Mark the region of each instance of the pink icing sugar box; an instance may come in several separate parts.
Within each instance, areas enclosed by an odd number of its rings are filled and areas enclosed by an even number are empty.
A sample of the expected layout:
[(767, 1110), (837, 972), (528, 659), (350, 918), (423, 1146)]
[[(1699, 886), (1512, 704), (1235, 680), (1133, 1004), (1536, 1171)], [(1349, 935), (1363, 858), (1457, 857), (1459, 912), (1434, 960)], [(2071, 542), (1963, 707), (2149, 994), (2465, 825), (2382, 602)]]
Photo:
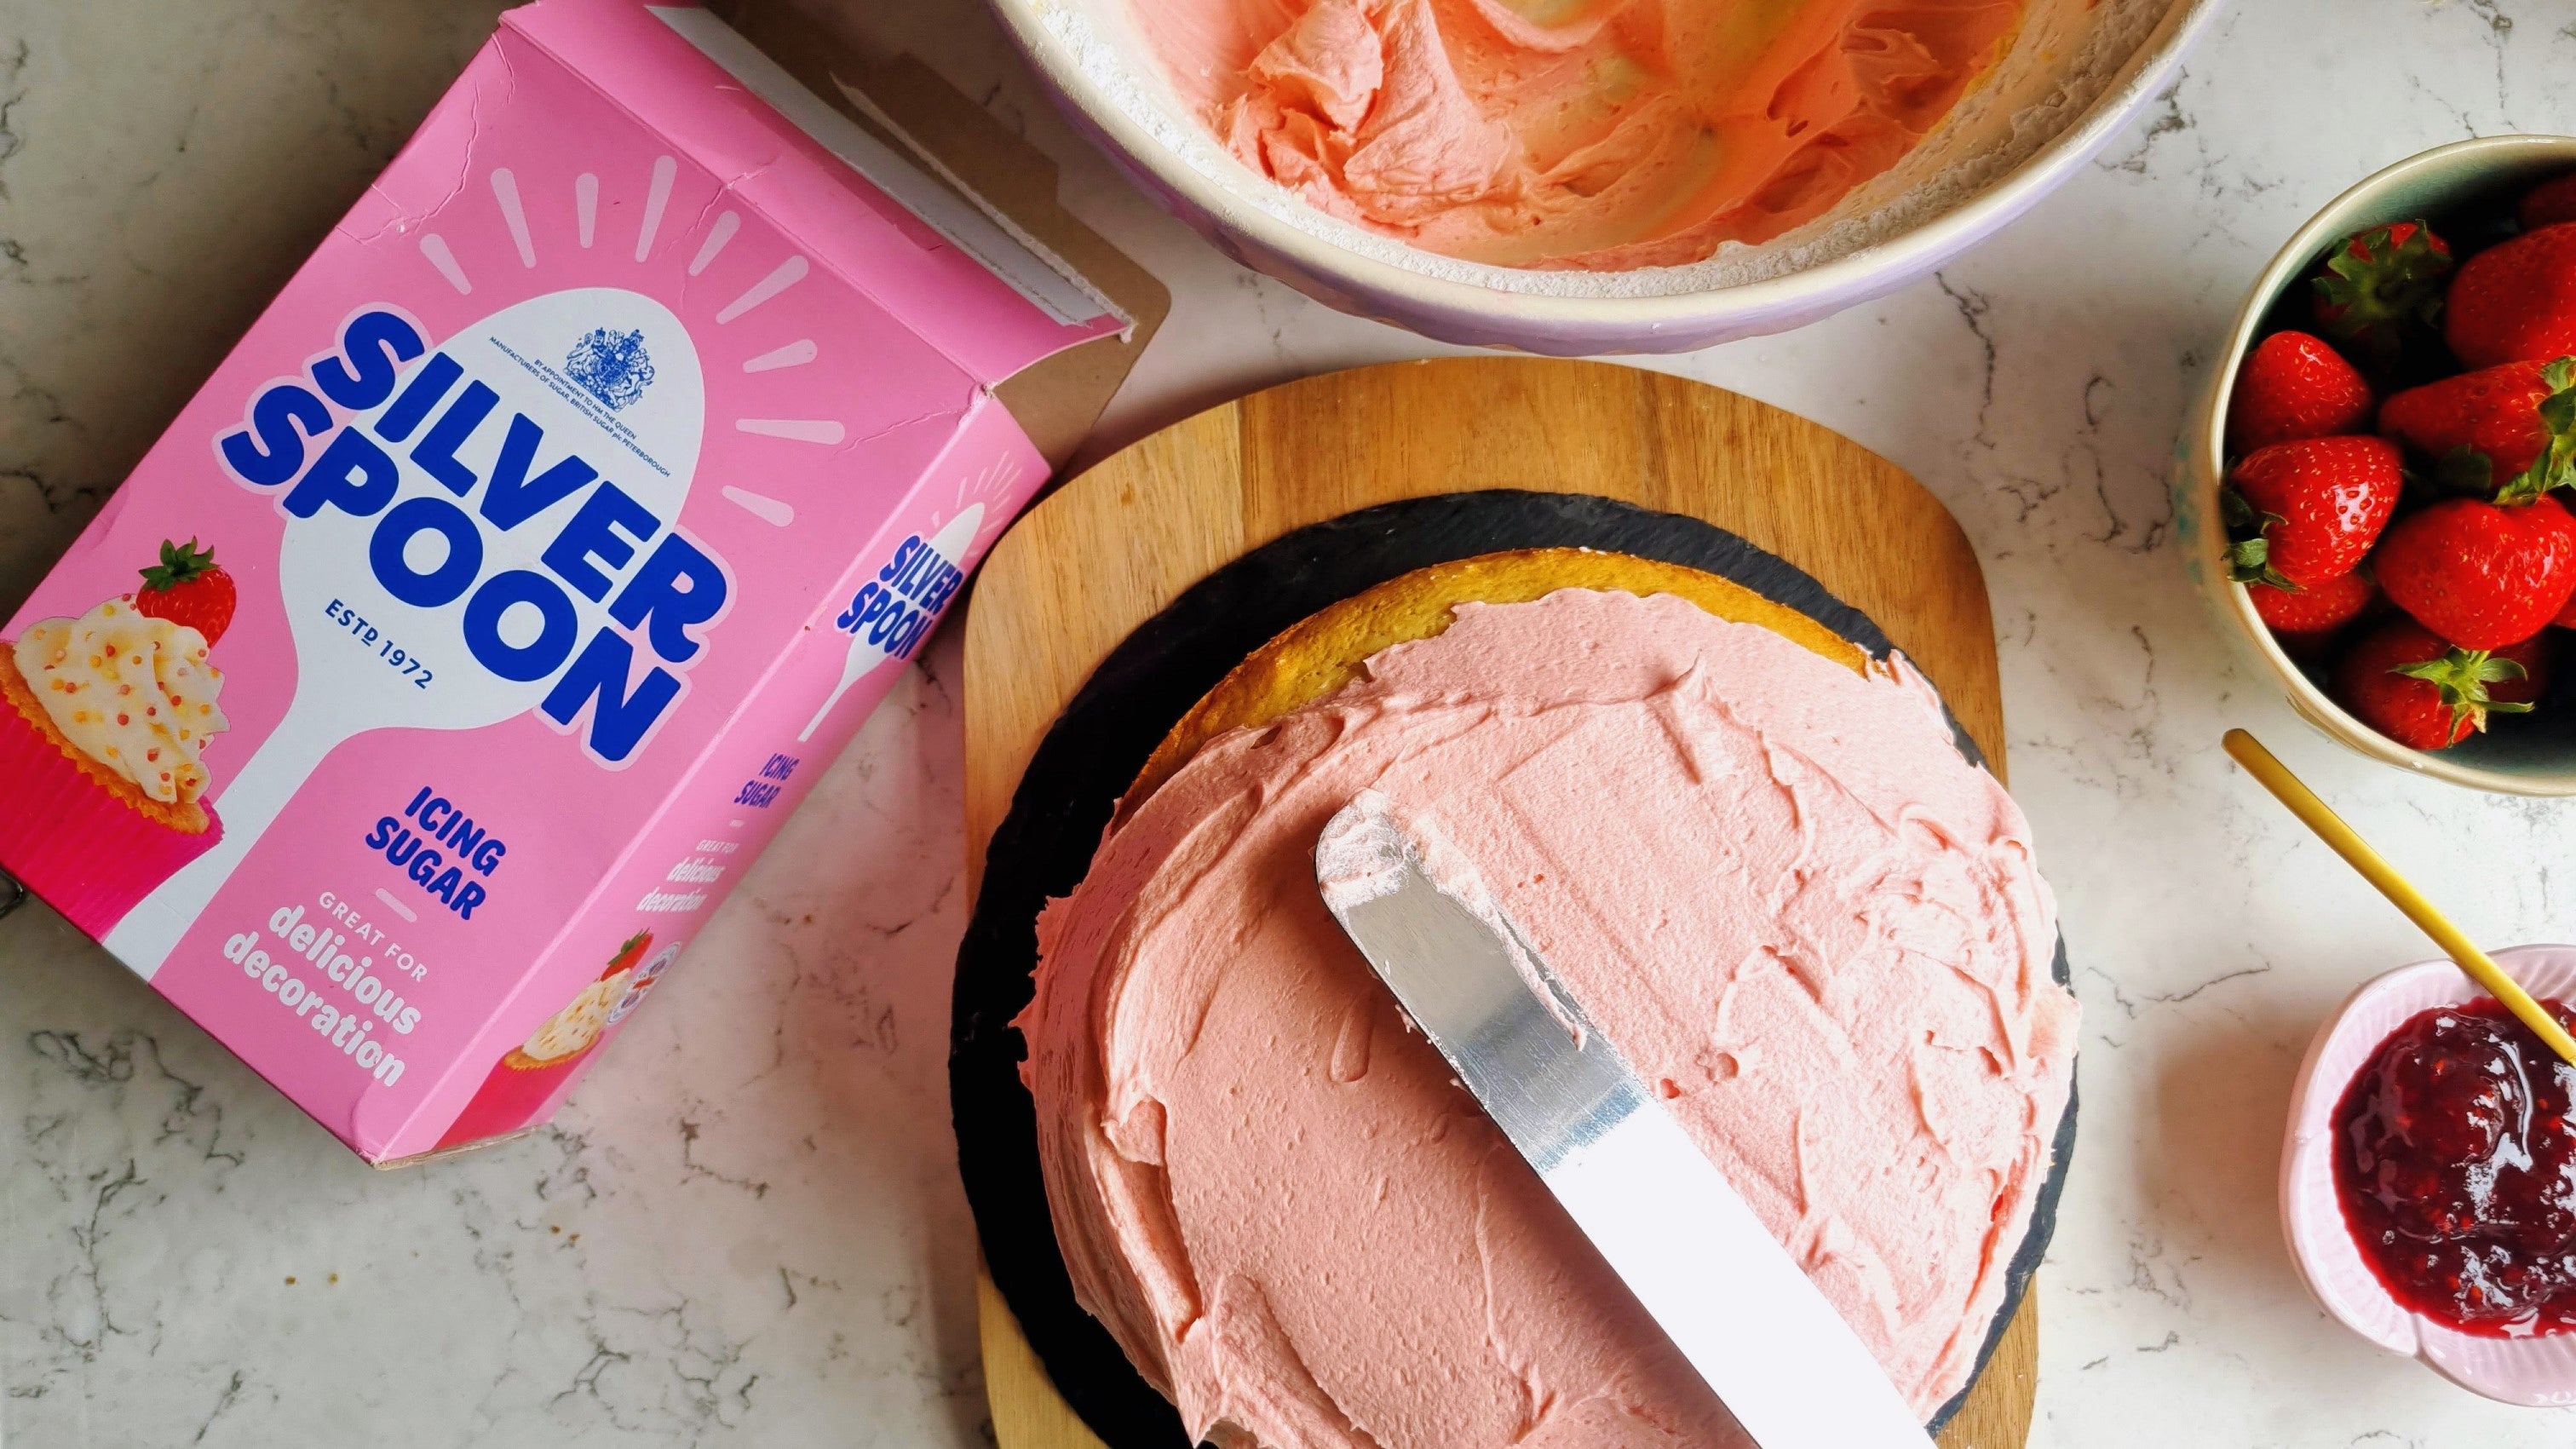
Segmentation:
[(861, 722), (1052, 464), (997, 386), (1058, 445), (1094, 416), (1164, 305), (1158, 288), (1042, 198), (1005, 211), (936, 177), (1029, 171), (934, 96), (930, 150), (896, 106), (831, 82), (855, 115), (825, 102), (704, 9), (620, 0), (546, 0), (512, 12), (415, 136), (242, 340), (0, 636), (0, 862), (372, 1163), (488, 1140), (543, 1121)]

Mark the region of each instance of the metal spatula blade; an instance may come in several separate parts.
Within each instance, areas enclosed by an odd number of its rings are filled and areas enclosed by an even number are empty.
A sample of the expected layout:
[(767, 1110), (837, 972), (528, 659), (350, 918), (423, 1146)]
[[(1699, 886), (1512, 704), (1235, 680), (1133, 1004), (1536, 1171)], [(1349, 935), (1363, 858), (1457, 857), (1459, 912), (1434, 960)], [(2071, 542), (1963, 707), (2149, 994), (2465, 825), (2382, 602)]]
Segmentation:
[(1326, 904), (1380, 977), (1639, 1302), (1763, 1449), (1925, 1449), (1932, 1441), (1880, 1365), (1792, 1258), (1650, 1093), (1485, 889), (1471, 862), (1399, 819), (1383, 796), (1368, 790), (1335, 816), (1318, 839), (1316, 872)]

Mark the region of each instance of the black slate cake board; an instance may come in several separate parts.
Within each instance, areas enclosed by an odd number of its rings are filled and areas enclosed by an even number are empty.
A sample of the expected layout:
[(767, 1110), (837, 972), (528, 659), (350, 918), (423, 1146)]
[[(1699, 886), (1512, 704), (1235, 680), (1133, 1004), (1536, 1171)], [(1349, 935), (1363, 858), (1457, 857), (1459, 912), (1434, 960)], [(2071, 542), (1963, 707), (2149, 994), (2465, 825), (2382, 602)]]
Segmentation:
[[(1191, 1449), (1176, 1409), (1138, 1374), (1106, 1330), (1076, 1303), (1054, 1234), (1041, 1176), (1033, 1102), (1017, 1074), (1026, 1044), (1009, 1022), (1032, 999), (1036, 916), (1046, 899), (1069, 894), (1085, 873), (1115, 804), (1171, 727), (1235, 666), (1279, 633), (1328, 605), (1421, 567), (1509, 549), (1580, 546), (1664, 560), (1722, 576), (1811, 617), (1879, 659), (1893, 647), (1878, 627), (1796, 567), (1711, 524), (1595, 496), (1496, 490), (1443, 495), (1375, 506), (1288, 533), (1218, 569), (1129, 636), (1089, 677), (1039, 745), (989, 846), (977, 902), (960, 950), (953, 1002), (950, 1080), (961, 1172), (990, 1273), (1060, 1393), (1110, 1449)], [(1981, 1372), (2021, 1302), (2051, 1234), (2075, 1139), (2076, 1101), (2071, 1091), (2029, 1230), (2008, 1267), (2006, 1297), (1978, 1357)], [(1980, 749), (1952, 717), (1953, 736), (1965, 757), (1983, 765)], [(1929, 1428), (1947, 1423), (1967, 1394), (1964, 1389), (1937, 1412)], [(2061, 935), (2052, 974), (2063, 985), (2071, 974)]]

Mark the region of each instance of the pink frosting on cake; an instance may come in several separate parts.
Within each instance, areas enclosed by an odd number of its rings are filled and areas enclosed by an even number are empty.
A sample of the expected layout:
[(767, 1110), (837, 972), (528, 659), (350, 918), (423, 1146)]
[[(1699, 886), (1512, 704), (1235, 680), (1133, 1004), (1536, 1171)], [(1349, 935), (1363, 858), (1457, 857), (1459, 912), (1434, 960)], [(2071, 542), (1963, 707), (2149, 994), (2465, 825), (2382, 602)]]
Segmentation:
[(1322, 823), (1363, 788), (1380, 790), (1470, 854), (1503, 907), (1927, 1417), (1970, 1378), (2041, 1186), (2071, 1079), (2078, 1008), (2049, 974), (2057, 930), (2021, 813), (1995, 779), (1959, 756), (1933, 693), (1908, 669), (1853, 672), (1763, 628), (1719, 620), (1680, 598), (1568, 590), (1531, 604), (1462, 606), (1445, 634), (1377, 654), (1360, 681), (1271, 725), (1211, 741), (1102, 846), (1082, 884), (1042, 916), (1037, 995), (1023, 1018), (1051, 1209), (1077, 1294), (1200, 1434), (1225, 1445), (1397, 1449), (1744, 1444), (1744, 1437), (1399, 1011), (1320, 903), (1311, 855)]

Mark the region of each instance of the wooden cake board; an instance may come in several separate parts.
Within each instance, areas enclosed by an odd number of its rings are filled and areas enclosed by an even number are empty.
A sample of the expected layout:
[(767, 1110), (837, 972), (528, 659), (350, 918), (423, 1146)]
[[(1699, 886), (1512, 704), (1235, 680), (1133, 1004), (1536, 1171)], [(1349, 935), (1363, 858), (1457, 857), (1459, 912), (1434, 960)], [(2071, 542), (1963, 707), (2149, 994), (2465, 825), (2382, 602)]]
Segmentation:
[[(1993, 626), (1980, 566), (1960, 528), (1936, 499), (1896, 466), (1822, 426), (1749, 398), (1668, 375), (1608, 364), (1482, 356), (1375, 366), (1291, 382), (1203, 412), (1126, 448), (1064, 485), (1017, 524), (982, 564), (967, 617), (964, 713), (969, 882), (981, 882), (985, 851), (1041, 738), (1104, 656), (1189, 586), (1236, 557), (1287, 532), (1374, 504), (1479, 488), (1595, 494), (1709, 521), (1794, 564), (1875, 622), (1931, 680), (2001, 778), (2006, 768)], [(1061, 1397), (989, 1275), (978, 1273), (986, 1389), (1000, 1449), (1103, 1449)], [(2028, 1294), (1963, 1406), (1938, 1437), (1945, 1449), (2023, 1449), (2032, 1412), (2037, 1360), (2036, 1293)]]

